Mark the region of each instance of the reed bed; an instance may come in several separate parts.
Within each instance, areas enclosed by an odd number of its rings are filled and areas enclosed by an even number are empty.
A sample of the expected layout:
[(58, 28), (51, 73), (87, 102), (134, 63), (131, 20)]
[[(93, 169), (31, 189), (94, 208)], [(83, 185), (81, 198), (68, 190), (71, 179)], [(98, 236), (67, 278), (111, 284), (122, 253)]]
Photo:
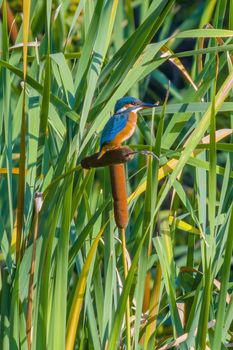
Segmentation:
[[(133, 349), (205, 349), (222, 350), (232, 347), (233, 296), (232, 291), (233, 206), (233, 159), (232, 155), (233, 109), (232, 95), (233, 81), (233, 7), (231, 0), (197, 1), (187, 2), (175, 0), (104, 0), (12, 1), (0, 0), (1, 11), (0, 36), (0, 291), (0, 349), (96, 350)], [(111, 165), (111, 175), (119, 167), (124, 183), (124, 222), (117, 225), (113, 214), (122, 210), (117, 188), (113, 198), (108, 165), (98, 168), (83, 169), (80, 161), (98, 152), (100, 133), (113, 110), (115, 101), (126, 94), (153, 102), (160, 101), (160, 106), (140, 113), (136, 132), (127, 144), (135, 154), (122, 165)]]

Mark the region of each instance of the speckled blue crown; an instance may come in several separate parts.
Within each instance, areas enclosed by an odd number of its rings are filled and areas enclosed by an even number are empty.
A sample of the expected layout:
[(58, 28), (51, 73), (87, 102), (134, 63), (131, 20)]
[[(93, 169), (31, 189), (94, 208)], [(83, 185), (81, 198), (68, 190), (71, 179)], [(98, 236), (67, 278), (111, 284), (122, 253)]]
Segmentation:
[(117, 101), (115, 105), (114, 111), (115, 113), (125, 106), (125, 105), (130, 104), (138, 104), (142, 102), (137, 98), (129, 96), (126, 96), (122, 98)]

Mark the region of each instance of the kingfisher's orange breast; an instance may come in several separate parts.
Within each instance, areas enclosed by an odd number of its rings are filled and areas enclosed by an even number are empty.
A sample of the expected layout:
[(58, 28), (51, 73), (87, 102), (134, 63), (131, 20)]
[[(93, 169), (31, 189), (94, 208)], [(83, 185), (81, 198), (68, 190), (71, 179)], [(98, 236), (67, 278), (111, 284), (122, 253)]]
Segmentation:
[(124, 129), (119, 132), (119, 134), (110, 142), (113, 144), (119, 145), (126, 140), (131, 137), (135, 130), (137, 122), (137, 113), (133, 112), (130, 112), (129, 115), (127, 123)]

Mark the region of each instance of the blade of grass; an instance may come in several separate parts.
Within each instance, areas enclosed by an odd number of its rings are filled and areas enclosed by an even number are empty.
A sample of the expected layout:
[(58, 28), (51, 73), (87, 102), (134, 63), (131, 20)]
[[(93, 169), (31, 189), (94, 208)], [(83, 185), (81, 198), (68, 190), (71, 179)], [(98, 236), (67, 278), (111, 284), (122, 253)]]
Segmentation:
[(176, 36), (176, 38), (183, 38), (181, 39), (188, 38), (206, 38), (225, 37), (233, 37), (233, 32), (232, 30), (218, 29), (192, 29), (194, 30), (189, 30), (182, 32), (178, 33)]
[(156, 274), (150, 300), (148, 324), (146, 328), (146, 332), (145, 337), (144, 346), (152, 349), (154, 346), (154, 340), (156, 333), (156, 329), (159, 310), (159, 306), (161, 295), (162, 273), (161, 266), (158, 262), (156, 270)]
[(198, 235), (200, 235), (200, 231), (198, 229), (182, 220), (179, 219), (172, 216), (169, 216), (169, 224), (172, 225), (175, 220), (175, 226), (181, 230)]
[(116, 312), (115, 317), (110, 336), (109, 341), (107, 348), (109, 350), (114, 350), (118, 348), (118, 341), (122, 324), (122, 323), (128, 298), (133, 279), (136, 269), (139, 257), (142, 247), (144, 241), (147, 236), (148, 232), (145, 232), (140, 241), (137, 247), (130, 269), (129, 269), (127, 278), (124, 285), (122, 293), (119, 300)]
[[(163, 178), (173, 170), (174, 170), (177, 165), (179, 161), (176, 159), (171, 159), (163, 166), (159, 168), (158, 176), (158, 180), (160, 180)], [(146, 181), (141, 183), (136, 190), (128, 197), (128, 201), (129, 203), (135, 199), (138, 196), (145, 191), (146, 187)], [(223, 138), (228, 136), (232, 134), (232, 129), (222, 129), (224, 130), (220, 130), (216, 131), (216, 142), (220, 141)], [(205, 136), (207, 137), (203, 137), (201, 142), (204, 143), (209, 143), (209, 136)], [(196, 149), (194, 152), (195, 156), (201, 152), (201, 149)]]
[[(152, 168), (151, 177), (147, 178), (147, 185), (151, 190), (150, 198), (151, 212), (154, 210), (157, 197), (159, 176), (159, 161), (157, 160), (151, 164)], [(155, 144), (153, 148), (153, 152), (160, 158), (161, 152), (162, 139), (164, 127), (164, 122), (166, 110), (167, 103), (169, 96), (170, 85), (169, 84), (167, 91), (165, 99), (163, 106), (159, 123), (156, 135), (156, 139)], [(150, 297), (150, 287), (151, 277), (150, 273), (147, 273), (147, 278), (146, 282), (145, 289), (148, 290), (147, 294), (149, 297), (147, 302), (149, 309), (149, 313), (148, 318), (151, 319), (156, 318), (155, 314), (156, 310), (154, 310), (154, 303), (153, 294)], [(146, 327), (146, 333), (144, 343), (145, 348), (152, 346), (153, 347), (155, 336), (155, 329), (156, 323), (156, 319)], [(158, 298), (159, 288), (161, 277), (160, 275), (161, 269), (160, 265), (158, 263), (156, 279), (159, 282), (158, 289), (154, 288), (153, 293), (155, 293), (155, 297)], [(148, 250), (148, 256), (152, 255), (151, 254), (152, 248), (152, 230), (150, 233), (150, 240)], [(147, 225), (152, 220), (150, 215)], [(154, 183), (152, 180), (154, 177), (156, 180)], [(144, 312), (148, 310), (144, 308)], [(153, 129), (153, 123), (152, 126)], [(144, 303), (145, 306), (145, 300)]]
[[(127, 350), (130, 350), (131, 348), (131, 335), (130, 316), (130, 302), (129, 298), (127, 299), (125, 316), (126, 322), (126, 336)], [(123, 267), (124, 273), (124, 277), (126, 280), (128, 273), (128, 268), (126, 254), (126, 246), (125, 229), (119, 229), (119, 233), (121, 238), (122, 252)]]
[(75, 287), (75, 290), (70, 311), (68, 318), (66, 336), (66, 350), (73, 350), (75, 342), (75, 338), (78, 326), (81, 311), (82, 307), (83, 301), (86, 285), (87, 280), (88, 272), (92, 263), (93, 257), (95, 253), (98, 246), (99, 241), (104, 232), (105, 226), (107, 225), (104, 225), (96, 237), (89, 251), (84, 265), (77, 283)]
[(28, 307), (27, 311), (26, 328), (27, 338), (28, 350), (32, 349), (31, 348), (32, 340), (32, 316), (33, 308), (32, 310), (33, 304), (33, 286), (35, 269), (36, 249), (36, 242), (38, 235), (38, 225), (39, 213), (42, 205), (42, 201), (41, 194), (35, 197), (35, 222), (33, 238), (33, 248), (31, 264), (30, 271), (29, 283), (28, 294)]
[(203, 266), (205, 273), (204, 285), (203, 300), (201, 310), (201, 314), (203, 315), (200, 319), (199, 323), (200, 331), (197, 338), (197, 343), (199, 348), (201, 349), (206, 347), (208, 327), (208, 323), (210, 308), (211, 299), (212, 283), (212, 260), (216, 249), (214, 235), (215, 237), (215, 221), (216, 199), (216, 146), (215, 133), (216, 127), (215, 110), (216, 106), (215, 99), (216, 89), (218, 74), (218, 59), (217, 61), (216, 74), (216, 78), (213, 84), (212, 95), (212, 102), (210, 120), (210, 160), (209, 183), (209, 212), (209, 223), (210, 233), (207, 237), (209, 245), (208, 250), (204, 246), (205, 261)]
[[(79, 128), (80, 136), (82, 137), (85, 125), (91, 105), (97, 83), (100, 73), (107, 51), (110, 41), (116, 14), (116, 10), (118, 5), (118, 0), (109, 1), (104, 5), (100, 15), (101, 27), (100, 25), (96, 36), (96, 40), (93, 49), (94, 52), (91, 64), (91, 69), (90, 73), (88, 77), (87, 85), (87, 89), (83, 105), (82, 113), (80, 123), (80, 130)], [(106, 36), (104, 41), (103, 38), (104, 34)]]
[[(2, 69), (2, 73), (0, 79), (3, 89), (2, 94), (3, 92), (3, 115), (4, 121), (5, 141), (6, 149), (5, 149), (7, 164), (7, 178), (8, 202), (9, 210), (8, 208), (9, 216), (9, 227), (12, 232), (13, 228), (13, 214), (12, 191), (12, 133), (12, 127), (10, 107), (10, 73), (6, 69)], [(2, 37), (3, 59), (7, 60), (9, 59), (8, 42), (7, 19), (7, 7), (9, 6), (5, 0), (2, 5), (3, 7), (3, 16)], [(10, 232), (7, 229), (8, 237)]]
[[(191, 135), (186, 143), (184, 151), (183, 151), (180, 159), (178, 162), (176, 167), (171, 175), (170, 179), (166, 186), (158, 204), (157, 205), (157, 210), (161, 204), (168, 192), (176, 178), (180, 174), (191, 153), (192, 153), (203, 136), (203, 135), (209, 126), (212, 107), (207, 110), (202, 119), (197, 127)], [(230, 92), (233, 84), (233, 73), (230, 73), (225, 81), (219, 90), (215, 98), (215, 111), (218, 112), (219, 108)]]
[[(54, 287), (54, 291), (52, 307), (51, 313), (50, 334), (49, 338), (48, 347), (61, 350), (65, 348), (65, 332), (66, 326), (67, 294), (68, 263), (69, 236), (70, 234), (71, 208), (72, 198), (73, 176), (74, 175), (70, 175), (64, 182), (64, 186), (66, 189), (65, 195), (63, 203), (61, 225), (60, 231), (60, 235), (57, 246), (56, 251), (56, 265)], [(57, 312), (59, 309), (59, 313)]]
[(20, 258), (21, 250), (22, 237), (23, 225), (24, 209), (25, 187), (26, 161), (26, 85), (27, 63), (27, 49), (29, 30), (30, 8), (31, 0), (23, 0), (23, 15), (24, 19), (23, 24), (23, 78), (24, 82), (23, 91), (23, 96), (22, 117), (21, 126), (20, 149), (19, 174), (18, 185), (17, 213), (17, 226), (16, 249), (16, 262), (18, 263)]
[[(135, 349), (138, 349), (140, 345), (139, 342), (139, 329), (141, 321), (142, 313), (146, 312), (149, 306), (150, 292), (150, 276), (147, 276), (148, 252), (151, 251), (150, 244), (151, 246), (151, 236), (152, 232), (151, 231), (147, 234), (149, 239), (144, 242), (141, 252), (139, 261), (137, 289), (136, 290), (135, 297), (137, 301), (136, 307), (136, 311), (134, 329), (135, 327), (134, 339)], [(144, 208), (143, 213), (142, 234), (148, 230), (148, 226), (151, 220), (152, 204), (152, 157), (149, 157), (147, 164), (147, 186), (145, 194), (145, 204)], [(149, 279), (149, 283), (145, 283), (148, 281)]]
[(233, 247), (233, 208), (232, 206), (231, 213), (229, 220), (228, 233), (226, 244), (225, 253), (222, 271), (221, 286), (219, 298), (218, 308), (214, 335), (213, 348), (217, 350), (221, 349), (221, 343), (224, 341), (223, 336), (224, 323), (226, 298), (230, 273), (231, 260)]
[[(168, 58), (180, 71), (187, 80), (193, 87), (196, 92), (198, 89), (198, 88), (193, 80), (185, 67), (179, 59), (180, 58), (175, 57), (173, 58)], [(162, 56), (163, 57), (174, 55), (171, 49), (170, 49), (164, 45), (161, 49), (162, 53), (163, 53)]]
[[(58, 97), (51, 93), (50, 94), (51, 103), (61, 111), (59, 112), (64, 112), (69, 118), (76, 122), (80, 119), (80, 116), (70, 107), (63, 101)], [(32, 87), (34, 89), (41, 95), (43, 94), (43, 86), (34, 79), (29, 75), (27, 73), (26, 78), (26, 83)], [(19, 69), (5, 61), (1, 59), (0, 60), (0, 66), (5, 67), (22, 79), (23, 77), (23, 72)]]

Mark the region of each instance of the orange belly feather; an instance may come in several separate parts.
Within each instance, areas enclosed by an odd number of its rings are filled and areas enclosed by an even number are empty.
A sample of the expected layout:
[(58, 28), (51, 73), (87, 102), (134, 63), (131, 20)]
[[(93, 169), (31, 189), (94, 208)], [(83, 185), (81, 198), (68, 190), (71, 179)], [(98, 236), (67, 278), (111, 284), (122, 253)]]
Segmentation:
[(137, 122), (137, 113), (131, 112), (130, 111), (127, 123), (124, 129), (119, 132), (116, 136), (111, 142), (111, 144), (115, 145), (119, 145), (126, 140), (131, 137), (135, 130)]
[(104, 145), (98, 158), (98, 159), (102, 157), (108, 150), (113, 150), (111, 149), (119, 148), (122, 142), (123, 142), (129, 138), (131, 137), (135, 130), (137, 122), (137, 113), (133, 112), (130, 112), (129, 115), (127, 123), (124, 129), (119, 132), (112, 141)]

